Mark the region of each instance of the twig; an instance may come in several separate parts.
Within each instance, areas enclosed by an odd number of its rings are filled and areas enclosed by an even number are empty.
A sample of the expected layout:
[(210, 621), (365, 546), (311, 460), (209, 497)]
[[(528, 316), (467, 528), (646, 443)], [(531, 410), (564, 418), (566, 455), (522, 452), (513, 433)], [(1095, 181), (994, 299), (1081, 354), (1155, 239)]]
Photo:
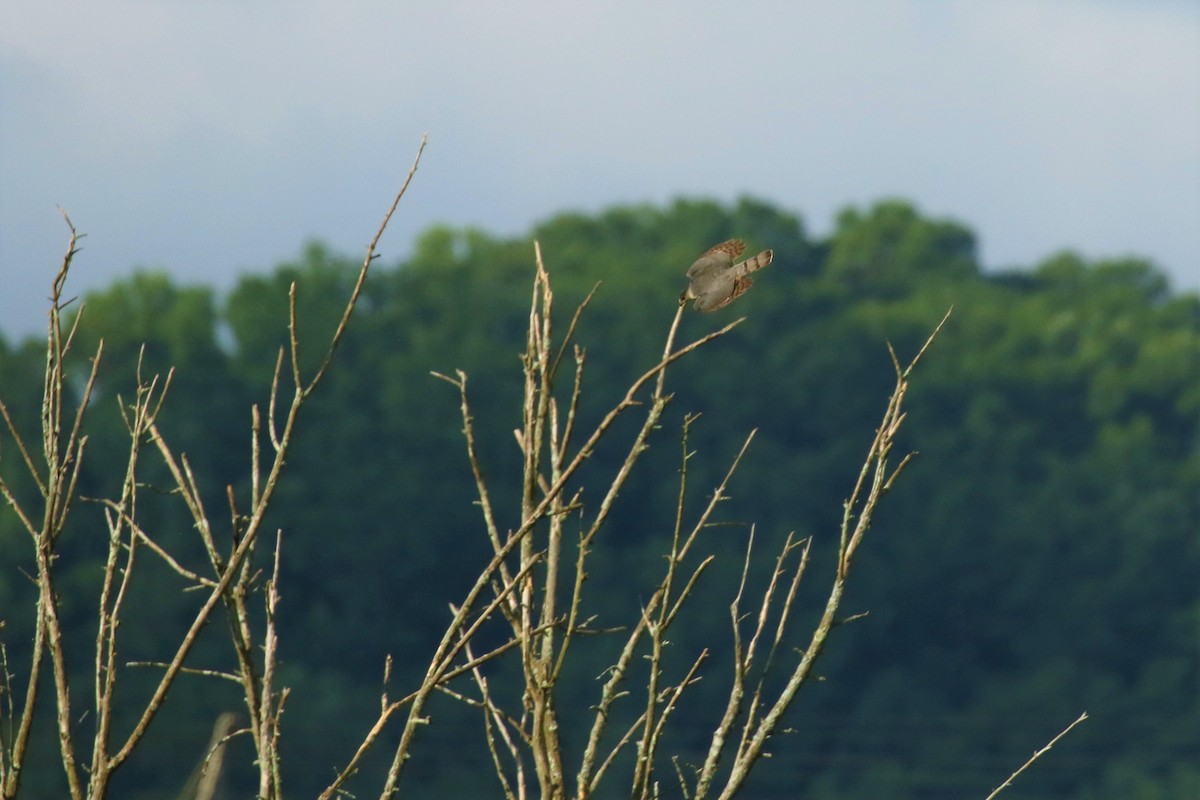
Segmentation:
[[(428, 141), (428, 134), (424, 134), (412, 165), (401, 187), (383, 218), (368, 247), (365, 258), (349, 300), (332, 338), (326, 354), (319, 368), (303, 392), (305, 396), (311, 393), (320, 382), (327, 371), (348, 325), (350, 317), (365, 282), (371, 262), (376, 258), (375, 252), (378, 244), (401, 200), (404, 196), (419, 166), (420, 160)], [(293, 293), (292, 307), (294, 312), (294, 291)]]
[(992, 800), (1006, 788), (1010, 786), (1017, 777), (1021, 774), (1039, 758), (1070, 732), (1076, 726), (1088, 718), (1088, 714), (1084, 711), (1079, 717), (1034, 754), (1004, 782), (989, 794), (985, 800)]

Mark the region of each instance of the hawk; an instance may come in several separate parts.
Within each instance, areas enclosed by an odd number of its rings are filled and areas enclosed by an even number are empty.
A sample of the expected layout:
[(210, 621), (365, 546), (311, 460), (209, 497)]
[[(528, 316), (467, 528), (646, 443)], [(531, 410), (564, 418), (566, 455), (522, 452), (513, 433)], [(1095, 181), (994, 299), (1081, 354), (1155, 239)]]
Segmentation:
[(687, 271), (689, 286), (681, 295), (679, 301), (681, 305), (690, 300), (695, 299), (694, 309), (703, 312), (712, 312), (730, 303), (746, 291), (753, 284), (749, 274), (770, 264), (773, 257), (772, 250), (766, 250), (749, 259), (735, 264), (735, 260), (744, 252), (746, 246), (742, 240), (729, 240), (715, 246), (701, 256)]

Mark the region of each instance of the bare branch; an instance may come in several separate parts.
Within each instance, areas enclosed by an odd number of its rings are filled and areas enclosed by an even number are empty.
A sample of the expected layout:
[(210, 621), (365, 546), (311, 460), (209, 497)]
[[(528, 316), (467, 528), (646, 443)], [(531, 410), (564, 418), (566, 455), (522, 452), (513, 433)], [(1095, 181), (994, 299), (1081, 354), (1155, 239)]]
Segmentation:
[[(421, 157), (428, 141), (428, 134), (424, 134), (410, 170), (370, 243), (361, 269), (340, 321), (332, 337), (325, 357), (317, 371), (303, 391), (305, 396), (311, 393), (322, 380), (332, 362), (335, 353), (342, 339), (366, 279), (371, 264), (376, 257), (375, 253), (377, 245), (417, 171)], [(298, 380), (298, 367), (293, 367)], [(294, 290), (292, 305), (294, 313)], [(295, 358), (295, 348), (293, 348), (293, 358)]]
[(1002, 791), (1010, 786), (1017, 777), (1021, 774), (1039, 758), (1047, 752), (1074, 728), (1088, 718), (1088, 714), (1084, 711), (1079, 717), (1034, 754), (1004, 782), (989, 794), (985, 800), (994, 800)]
[(5, 403), (0, 398), (0, 414), (3, 418), (17, 446), (28, 472), (35, 482), (40, 493), (44, 495), (46, 491), (46, 487), (34, 463), (27, 447), (15, 424)]

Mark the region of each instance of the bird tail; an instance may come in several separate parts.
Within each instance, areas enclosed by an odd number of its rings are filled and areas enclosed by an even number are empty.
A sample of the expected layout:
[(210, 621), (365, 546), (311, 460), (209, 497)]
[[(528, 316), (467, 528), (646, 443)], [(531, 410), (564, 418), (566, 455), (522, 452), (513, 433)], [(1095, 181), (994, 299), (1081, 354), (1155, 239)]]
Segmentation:
[(735, 265), (732, 270), (734, 277), (739, 278), (747, 275), (767, 266), (772, 262), (773, 256), (773, 250), (765, 250), (745, 261)]

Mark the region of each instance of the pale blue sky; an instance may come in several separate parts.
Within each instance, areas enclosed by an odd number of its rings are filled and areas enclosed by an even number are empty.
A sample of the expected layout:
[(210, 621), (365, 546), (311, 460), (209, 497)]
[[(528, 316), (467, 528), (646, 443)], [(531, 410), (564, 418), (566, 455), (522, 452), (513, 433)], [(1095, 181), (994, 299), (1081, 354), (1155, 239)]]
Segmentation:
[(416, 233), (435, 221), (514, 233), (557, 211), (702, 194), (727, 201), (748, 192), (802, 214), (814, 235), (826, 234), (837, 209), (894, 195), (913, 199), (926, 214), (954, 216), (976, 231), (987, 268), (1029, 265), (1066, 246), (1092, 257), (1138, 254), (1152, 258), (1184, 289), (1200, 289), (1200, 2), (879, 1), (875, 2), (246, 2), (0, 2), (0, 330), (11, 337), (40, 330), (49, 284), (67, 242), (56, 204), (65, 207), (87, 238), (75, 272), (74, 291), (105, 285), (138, 265), (168, 268), (179, 280), (228, 287), (241, 272), (267, 270), (315, 237), (356, 256), (363, 251), (426, 130), (431, 137), (423, 166), (381, 250), (387, 262), (406, 254)]

